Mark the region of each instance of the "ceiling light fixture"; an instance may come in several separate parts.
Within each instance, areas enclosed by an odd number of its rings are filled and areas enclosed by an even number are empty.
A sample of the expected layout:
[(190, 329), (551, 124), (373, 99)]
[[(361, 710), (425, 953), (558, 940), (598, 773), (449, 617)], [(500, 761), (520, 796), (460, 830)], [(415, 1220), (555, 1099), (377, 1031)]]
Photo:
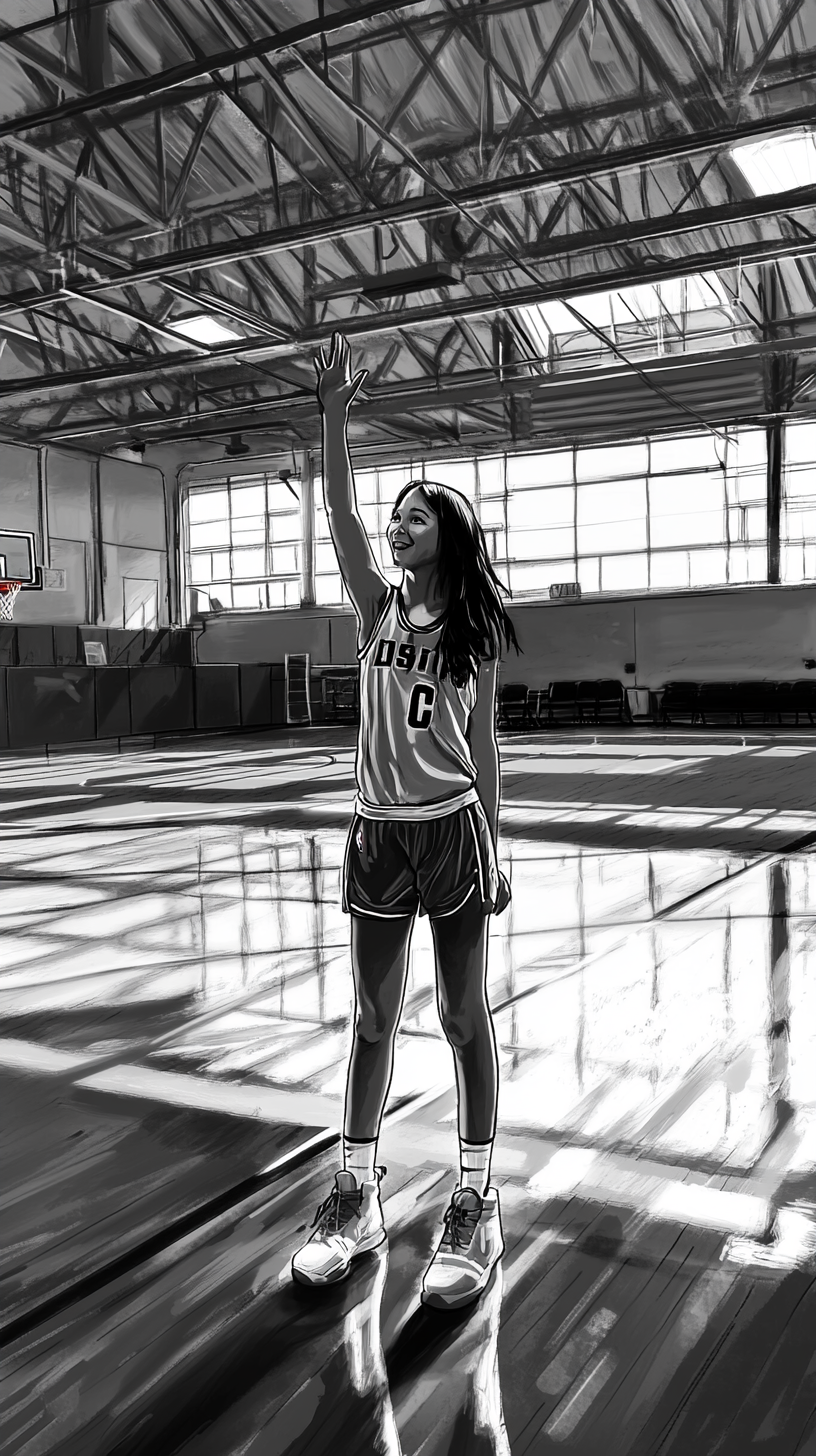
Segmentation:
[(250, 446), (244, 442), (243, 437), (240, 433), (236, 433), (229, 436), (229, 442), (225, 448), (225, 455), (229, 457), (236, 457), (248, 454), (250, 453)]
[(167, 327), (174, 332), (195, 342), (207, 345), (233, 342), (243, 337), (207, 314), (197, 314), (167, 323)]
[(770, 195), (816, 184), (816, 131), (801, 129), (796, 131), (736, 146), (731, 151), (731, 156), (756, 196)]
[(452, 262), (440, 261), (403, 269), (388, 270), (380, 274), (366, 275), (342, 280), (313, 289), (312, 295), (317, 301), (338, 297), (361, 295), (368, 298), (383, 298), (454, 286), (463, 280), (464, 271), (461, 265)]

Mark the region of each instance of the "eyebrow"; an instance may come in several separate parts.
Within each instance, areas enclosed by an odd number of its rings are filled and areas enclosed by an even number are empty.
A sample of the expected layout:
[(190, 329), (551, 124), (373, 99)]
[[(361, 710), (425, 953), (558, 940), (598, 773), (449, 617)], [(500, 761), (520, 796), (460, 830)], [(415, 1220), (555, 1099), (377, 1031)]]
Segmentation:
[[(419, 514), (428, 520), (427, 512), (423, 508), (414, 506), (410, 508), (408, 514)], [(397, 515), (399, 507), (394, 506), (392, 513), (392, 519)]]

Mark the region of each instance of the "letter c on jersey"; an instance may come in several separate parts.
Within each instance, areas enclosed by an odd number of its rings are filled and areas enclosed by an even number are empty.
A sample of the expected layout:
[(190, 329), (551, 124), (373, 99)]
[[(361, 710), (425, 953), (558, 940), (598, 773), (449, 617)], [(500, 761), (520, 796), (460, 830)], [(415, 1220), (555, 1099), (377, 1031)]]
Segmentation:
[(419, 683), (413, 688), (409, 704), (408, 717), (408, 725), (415, 728), (429, 728), (433, 715), (433, 706), (436, 695), (436, 688), (429, 684)]

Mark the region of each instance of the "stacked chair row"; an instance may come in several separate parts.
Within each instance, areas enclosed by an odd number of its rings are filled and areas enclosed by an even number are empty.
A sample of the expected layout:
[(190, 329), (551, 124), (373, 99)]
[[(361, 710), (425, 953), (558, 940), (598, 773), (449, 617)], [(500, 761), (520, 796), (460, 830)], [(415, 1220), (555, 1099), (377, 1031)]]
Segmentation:
[(660, 720), (665, 725), (713, 726), (720, 725), (746, 726), (815, 724), (816, 720), (816, 679), (790, 682), (750, 682), (716, 683), (671, 682), (666, 685), (660, 707)]
[(631, 721), (623, 685), (616, 680), (554, 682), (545, 688), (532, 688), (520, 683), (509, 683), (502, 686), (499, 693), (498, 712), (498, 727), (508, 729), (532, 729), (571, 724), (623, 724)]

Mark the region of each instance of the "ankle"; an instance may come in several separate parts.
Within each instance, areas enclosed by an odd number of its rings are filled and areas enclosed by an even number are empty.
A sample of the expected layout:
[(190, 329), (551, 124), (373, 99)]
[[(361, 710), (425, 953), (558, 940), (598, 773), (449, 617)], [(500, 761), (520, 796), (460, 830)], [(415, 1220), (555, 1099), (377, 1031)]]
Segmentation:
[(489, 1185), (491, 1160), (493, 1145), (492, 1140), (481, 1143), (471, 1142), (460, 1137), (460, 1187), (474, 1189), (481, 1197), (485, 1194)]
[(364, 1182), (369, 1183), (377, 1181), (376, 1170), (377, 1139), (359, 1140), (343, 1137), (343, 1169), (354, 1176), (357, 1186), (361, 1187)]

